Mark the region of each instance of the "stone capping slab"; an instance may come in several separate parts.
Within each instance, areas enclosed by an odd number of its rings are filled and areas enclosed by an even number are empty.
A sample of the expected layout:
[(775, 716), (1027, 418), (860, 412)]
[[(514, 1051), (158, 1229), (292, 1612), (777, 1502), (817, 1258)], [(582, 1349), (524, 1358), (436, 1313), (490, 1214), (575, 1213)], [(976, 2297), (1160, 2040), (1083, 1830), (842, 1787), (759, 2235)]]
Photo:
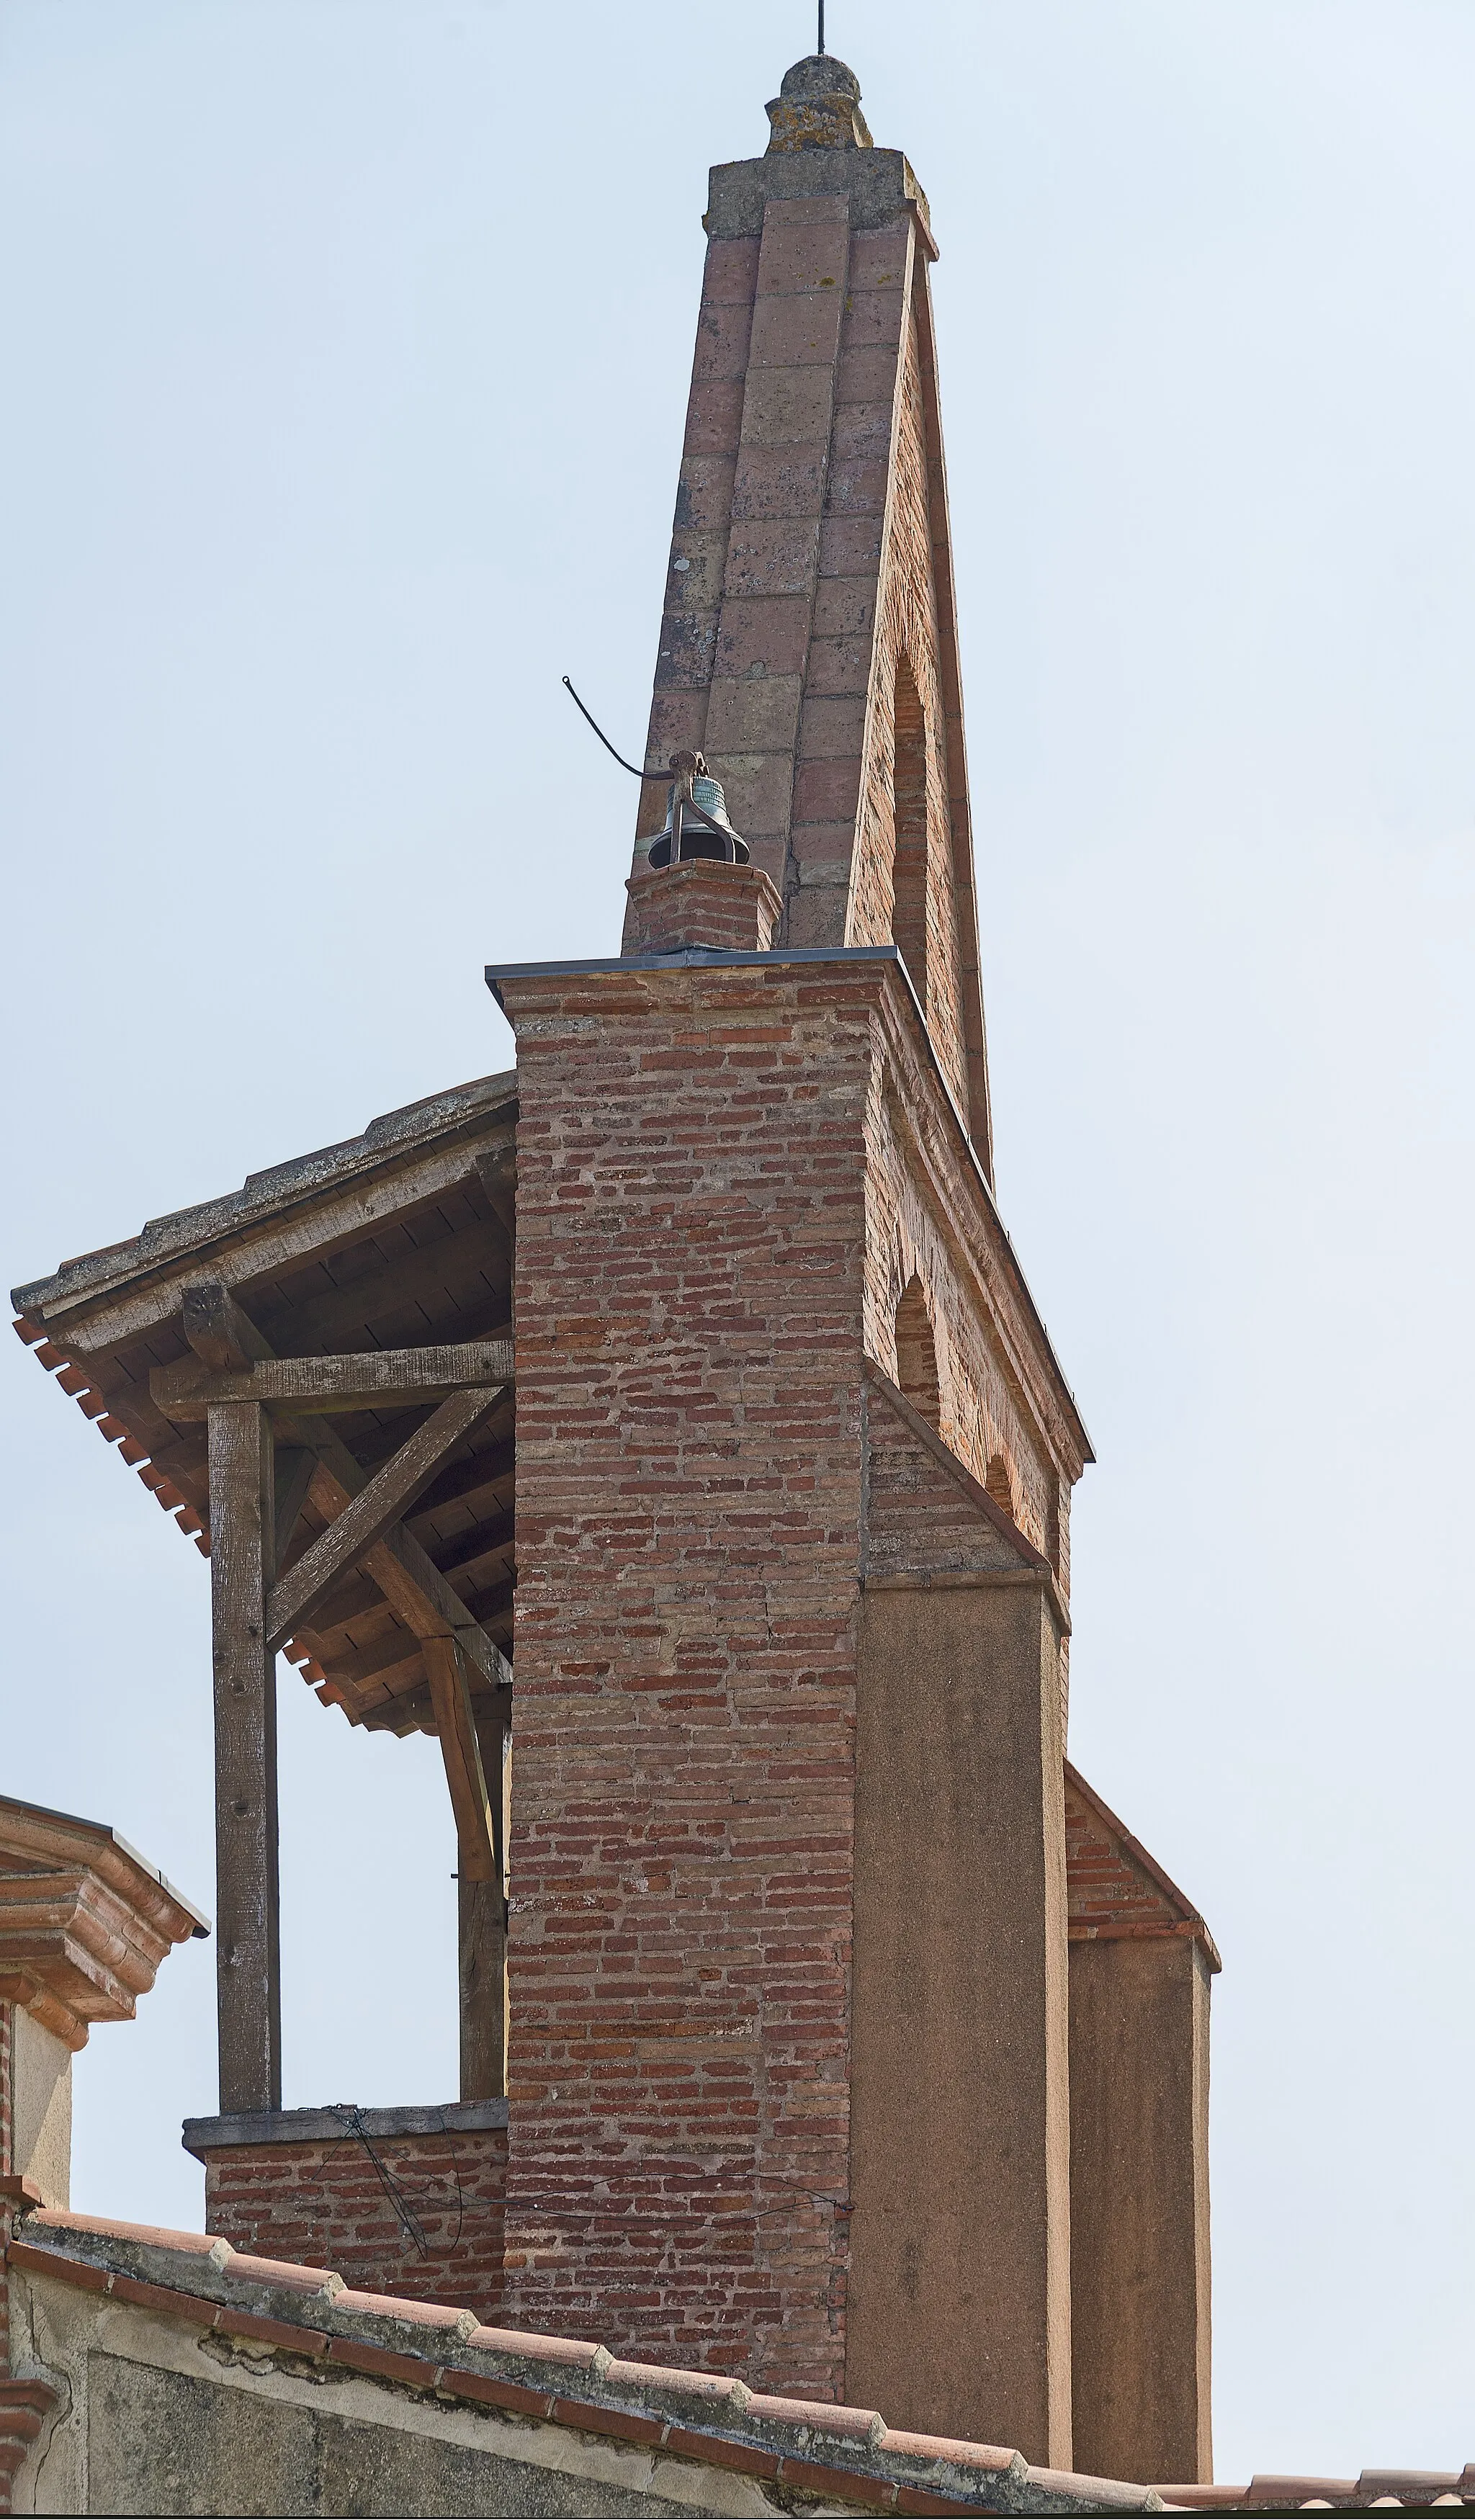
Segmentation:
[(241, 2113), (185, 2119), (182, 2130), (182, 2147), (198, 2157), (233, 2146), (356, 2140), (362, 2134), (373, 2139), (491, 2131), (509, 2126), (509, 2101), (502, 2096), (479, 2102), (359, 2110), (354, 2104), (267, 2112)]
[(909, 213), (916, 218), (929, 261), (939, 259), (927, 199), (904, 152), (887, 148), (857, 150), (819, 147), (717, 164), (710, 168), (708, 207), (702, 222), (708, 237), (732, 239), (761, 235), (765, 208), (774, 200), (847, 196), (851, 228), (862, 231), (890, 224)]
[(353, 2291), (332, 2271), (302, 2268), (242, 2254), (222, 2239), (42, 2209), (25, 2217), (5, 2255), (13, 2272), (64, 2282), (222, 2334), (436, 2397), (512, 2413), (765, 2480), (778, 2488), (866, 2509), (902, 2513), (1161, 2511), (1167, 2506), (1152, 2488), (1031, 2468), (1016, 2451), (891, 2430), (874, 2410), (764, 2396), (718, 2372), (683, 2371), (618, 2360), (602, 2344), (480, 2326), (469, 2312)]

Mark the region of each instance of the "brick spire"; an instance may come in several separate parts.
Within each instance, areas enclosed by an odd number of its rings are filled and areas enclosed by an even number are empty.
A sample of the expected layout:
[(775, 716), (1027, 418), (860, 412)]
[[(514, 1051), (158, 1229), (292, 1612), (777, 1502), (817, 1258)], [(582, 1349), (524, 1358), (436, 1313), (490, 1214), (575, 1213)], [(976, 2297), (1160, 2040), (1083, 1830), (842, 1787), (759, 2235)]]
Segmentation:
[[(662, 762), (681, 746), (704, 752), (754, 858), (782, 895), (781, 946), (899, 946), (921, 1002), (939, 1060), (991, 1177), (991, 1134), (955, 606), (928, 276), (936, 252), (925, 199), (904, 155), (872, 146), (852, 70), (820, 54), (794, 65), (771, 105), (766, 156), (711, 169), (705, 273), (646, 760)], [(663, 798), (643, 789), (635, 871), (661, 822)]]

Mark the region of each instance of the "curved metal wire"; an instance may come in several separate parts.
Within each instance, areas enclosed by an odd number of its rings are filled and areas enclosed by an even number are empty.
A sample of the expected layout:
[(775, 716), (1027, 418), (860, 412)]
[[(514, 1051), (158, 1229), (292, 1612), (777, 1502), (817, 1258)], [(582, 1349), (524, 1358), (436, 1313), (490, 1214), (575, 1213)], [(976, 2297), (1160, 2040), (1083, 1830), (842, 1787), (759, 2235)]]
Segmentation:
[(561, 677), (562, 684), (604, 747), (623, 769), (643, 781), (656, 781), (669, 782), (674, 775), (668, 767), (655, 770), (642, 770), (626, 761), (605, 737), (576, 692), (567, 674)]

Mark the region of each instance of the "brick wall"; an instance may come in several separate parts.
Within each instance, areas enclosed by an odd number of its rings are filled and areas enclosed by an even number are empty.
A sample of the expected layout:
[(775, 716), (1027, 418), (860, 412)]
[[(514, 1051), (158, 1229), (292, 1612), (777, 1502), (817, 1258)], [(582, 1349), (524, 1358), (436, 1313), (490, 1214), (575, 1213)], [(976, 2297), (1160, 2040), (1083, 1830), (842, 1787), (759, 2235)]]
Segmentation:
[(1072, 1942), (1178, 1936), (1202, 1945), (1210, 1975), (1222, 1966), (1213, 1939), (1199, 1912), (1073, 1767), (1066, 1765), (1065, 1801), (1069, 1931)]
[(768, 2387), (835, 2396), (842, 2386), (847, 2262), (850, 1950), (862, 1489), (861, 1405), (873, 1236), (889, 1240), (898, 1097), (933, 1148), (951, 1132), (952, 1235), (975, 1239), (979, 1268), (956, 1302), (1003, 1309), (994, 1328), (1023, 1444), (1026, 1376), (1046, 1388), (1040, 1344), (893, 963), (791, 964), (500, 976), (518, 1044), (518, 1564), (512, 1922), (507, 2318), (545, 2330), (598, 2330), (627, 2351), (737, 2370)]
[(502, 2298), (507, 2134), (503, 2128), (434, 2134), (354, 2137), (299, 2142), (233, 2143), (201, 2153), (205, 2162), (205, 2228), (246, 2252), (337, 2271), (353, 2288), (465, 2307), (487, 2319)]
[(939, 1374), (941, 1433), (980, 1484), (986, 1484), (991, 1459), (1002, 1454), (1011, 1472), (1015, 1518), (1031, 1545), (1049, 1555), (1068, 1599), (1070, 1490), (1085, 1465), (1084, 1432), (1052, 1375), (1043, 1333), (956, 1128), (936, 1125), (937, 1091), (918, 1038), (898, 1012), (888, 1013), (886, 1047), (869, 1122), (870, 1218), (867, 1245), (866, 1349), (894, 1380), (904, 1381), (896, 1331), (898, 1307), (915, 1280), (923, 1290)]
[[(890, 460), (872, 496), (878, 520), (885, 518), (885, 541), (878, 554), (874, 639), (869, 677), (870, 706), (855, 819), (855, 847), (847, 942), (878, 943), (895, 934), (917, 988), (949, 1085), (965, 1109), (969, 1100), (959, 910), (956, 894), (946, 735), (947, 713), (934, 571), (936, 528), (931, 498), (915, 293), (927, 286), (920, 247), (909, 224), (866, 242), (873, 251), (885, 251), (895, 295), (894, 408), (886, 413)], [(923, 858), (916, 911), (896, 926), (897, 870), (905, 867), (909, 830)], [(899, 738), (903, 791), (896, 788)], [(916, 759), (908, 758), (908, 734), (914, 737)]]
[(502, 991), (518, 1035), (518, 1469), (507, 2317), (545, 2329), (598, 2333), (643, 2355), (737, 2370), (767, 2386), (833, 2397), (841, 2386), (846, 2254), (848, 1983), (860, 1465), (858, 1428), (867, 1107), (876, 969), (775, 966), (513, 980)]

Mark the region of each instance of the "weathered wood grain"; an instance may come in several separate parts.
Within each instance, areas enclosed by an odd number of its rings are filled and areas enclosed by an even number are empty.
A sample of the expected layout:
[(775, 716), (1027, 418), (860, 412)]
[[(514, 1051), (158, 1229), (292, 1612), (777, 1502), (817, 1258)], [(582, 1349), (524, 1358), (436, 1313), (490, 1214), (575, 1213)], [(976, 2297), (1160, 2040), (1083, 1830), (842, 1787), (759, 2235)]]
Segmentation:
[(221, 2112), (279, 2109), (281, 2102), (280, 1950), (275, 1658), (267, 1641), (266, 1598), (275, 1553), (273, 1445), (267, 1413), (259, 1406), (237, 1403), (212, 1409), (208, 1419), (217, 1867), (216, 1938), (220, 2096)]
[(363, 1354), (276, 1359), (253, 1364), (243, 1371), (216, 1374), (198, 1358), (155, 1370), (150, 1376), (151, 1398), (171, 1418), (187, 1421), (223, 1403), (248, 1402), (287, 1409), (296, 1414), (346, 1414), (358, 1409), (402, 1408), (437, 1402), (449, 1392), (469, 1387), (506, 1387), (514, 1381), (513, 1342), (501, 1339)]
[[(396, 1219), (409, 1203), (424, 1203), (461, 1185), (472, 1171), (477, 1150), (511, 1141), (511, 1125), (494, 1120), (474, 1143), (458, 1142), (423, 1149), (406, 1158), (372, 1166), (372, 1178), (304, 1197), (284, 1213), (242, 1217), (231, 1199), (222, 1200), (217, 1232), (211, 1232), (207, 1214), (201, 1214), (197, 1249), (171, 1271), (166, 1261), (150, 1267), (143, 1282), (135, 1282), (139, 1263), (120, 1257), (115, 1284), (78, 1289), (75, 1300), (58, 1300), (46, 1310), (47, 1327), (81, 1354), (116, 1345), (178, 1314), (183, 1271), (213, 1267), (227, 1285), (245, 1284), (340, 1246)], [(199, 1247), (214, 1240), (214, 1251)]]
[(275, 1472), (275, 1546), (274, 1572), (280, 1572), (303, 1506), (306, 1502), (316, 1463), (316, 1455), (308, 1448), (279, 1446), (276, 1454)]
[(365, 1558), (435, 1474), (446, 1458), (498, 1404), (501, 1386), (491, 1390), (463, 1390), (453, 1393), (350, 1501), (274, 1588), (268, 1603), (268, 1642), (275, 1651), (327, 1597), (342, 1573)]
[(256, 1356), (246, 1319), (221, 1282), (217, 1281), (193, 1282), (184, 1287), (182, 1301), (183, 1333), (196, 1358), (209, 1371), (220, 1373), (248, 1370)]
[[(365, 1555), (362, 1563), (392, 1607), (417, 1638), (456, 1635), (485, 1683), (491, 1686), (511, 1686), (512, 1673), (507, 1661), (426, 1553), (402, 1527), (395, 1527)], [(327, 1434), (318, 1444), (320, 1470), (313, 1484), (313, 1498), (329, 1515), (336, 1515), (367, 1483), (366, 1475), (337, 1438)]]
[(492, 1816), (466, 1669), (454, 1639), (437, 1637), (425, 1640), (423, 1648), (458, 1835), (458, 1871), (464, 1881), (499, 1883), (500, 1868)]

